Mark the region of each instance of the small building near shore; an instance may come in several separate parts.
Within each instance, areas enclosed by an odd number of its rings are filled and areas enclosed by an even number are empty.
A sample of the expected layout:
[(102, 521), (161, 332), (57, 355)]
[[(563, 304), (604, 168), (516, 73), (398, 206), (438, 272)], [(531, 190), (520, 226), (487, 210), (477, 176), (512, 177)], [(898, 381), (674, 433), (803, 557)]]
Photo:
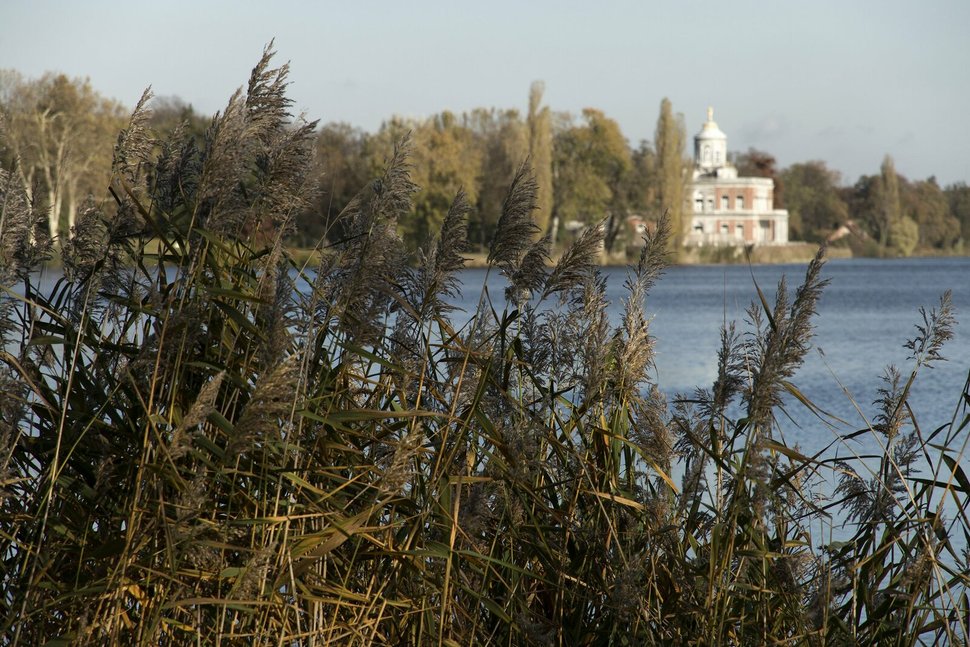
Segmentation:
[(708, 107), (707, 120), (694, 139), (694, 172), (687, 194), (690, 217), (690, 228), (684, 240), (687, 246), (728, 246), (758, 244), (779, 245), (788, 244), (788, 210), (774, 208), (774, 182), (771, 178), (753, 177), (739, 177), (737, 170), (727, 159), (727, 137), (713, 120), (713, 109)]

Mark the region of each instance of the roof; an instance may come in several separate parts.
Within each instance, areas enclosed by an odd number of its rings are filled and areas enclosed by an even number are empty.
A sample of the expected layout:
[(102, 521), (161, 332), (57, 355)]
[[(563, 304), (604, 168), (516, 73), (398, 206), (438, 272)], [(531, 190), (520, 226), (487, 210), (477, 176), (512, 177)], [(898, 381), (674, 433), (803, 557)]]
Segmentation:
[(708, 110), (708, 119), (703, 125), (701, 130), (695, 137), (696, 139), (703, 140), (711, 140), (715, 139), (722, 140), (726, 140), (727, 136), (723, 131), (721, 131), (716, 123), (713, 119), (713, 108), (709, 107)]

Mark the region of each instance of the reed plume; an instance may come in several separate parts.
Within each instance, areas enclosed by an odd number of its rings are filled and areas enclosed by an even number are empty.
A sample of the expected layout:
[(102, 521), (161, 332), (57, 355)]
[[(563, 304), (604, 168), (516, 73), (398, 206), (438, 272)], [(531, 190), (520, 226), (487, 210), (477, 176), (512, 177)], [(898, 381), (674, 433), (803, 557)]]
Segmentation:
[(538, 187), (531, 166), (525, 161), (515, 172), (503, 204), (502, 210), (490, 248), (487, 260), (489, 264), (498, 266), (509, 276), (513, 275), (522, 256), (532, 245), (533, 238), (540, 230), (531, 216), (537, 207), (537, 193)]

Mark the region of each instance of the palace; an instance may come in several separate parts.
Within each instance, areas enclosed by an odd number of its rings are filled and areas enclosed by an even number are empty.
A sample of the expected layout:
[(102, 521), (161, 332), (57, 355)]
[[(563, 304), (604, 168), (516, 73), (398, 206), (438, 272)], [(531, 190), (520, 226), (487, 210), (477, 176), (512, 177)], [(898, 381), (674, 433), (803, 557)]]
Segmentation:
[(774, 208), (773, 202), (774, 182), (771, 178), (751, 177), (738, 177), (737, 169), (727, 161), (727, 137), (713, 120), (713, 109), (708, 107), (707, 120), (695, 138), (693, 178), (687, 192), (690, 215), (690, 228), (685, 238), (685, 244), (690, 246), (760, 244), (780, 245), (788, 243), (788, 211)]

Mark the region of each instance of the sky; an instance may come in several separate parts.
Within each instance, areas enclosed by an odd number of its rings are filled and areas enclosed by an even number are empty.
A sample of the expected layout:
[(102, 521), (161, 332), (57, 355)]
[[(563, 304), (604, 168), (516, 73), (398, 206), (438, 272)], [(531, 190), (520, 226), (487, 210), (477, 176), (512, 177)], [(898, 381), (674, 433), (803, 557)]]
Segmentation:
[(893, 156), (897, 171), (913, 180), (935, 176), (941, 185), (970, 181), (970, 0), (786, 0), (550, 1), (500, 0), (461, 2), (349, 0), (316, 2), (285, 0), (271, 2), (186, 0), (144, 1), (0, 0), (0, 68), (13, 68), (29, 78), (51, 70), (89, 79), (97, 91), (132, 107), (148, 84), (157, 96), (178, 96), (205, 114), (220, 110), (274, 38), (278, 63), (290, 61), (294, 109), (322, 122), (343, 121), (373, 132), (390, 116), (422, 118), (447, 109), (458, 113), (480, 107), (526, 109), (529, 86), (535, 79), (545, 82), (545, 103), (553, 110), (579, 115), (584, 107), (598, 108), (617, 121), (631, 145), (652, 139), (661, 100), (666, 96), (684, 117), (689, 138), (699, 131), (709, 105), (733, 152), (753, 147), (774, 155), (780, 166), (822, 159), (850, 185), (862, 174), (876, 174), (886, 153)]

